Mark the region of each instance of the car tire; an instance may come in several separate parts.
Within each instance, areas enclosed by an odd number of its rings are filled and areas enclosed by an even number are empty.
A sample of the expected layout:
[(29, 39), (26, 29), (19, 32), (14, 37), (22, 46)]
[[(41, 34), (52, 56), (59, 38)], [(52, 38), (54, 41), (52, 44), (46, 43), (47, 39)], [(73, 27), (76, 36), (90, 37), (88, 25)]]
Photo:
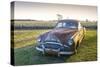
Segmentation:
[(76, 51), (80, 45), (80, 42), (78, 41), (76, 47)]
[(73, 54), (71, 55), (77, 54), (77, 49), (75, 49)]
[(80, 44), (78, 40), (76, 47), (75, 48), (75, 54), (79, 53), (78, 52), (77, 50)]

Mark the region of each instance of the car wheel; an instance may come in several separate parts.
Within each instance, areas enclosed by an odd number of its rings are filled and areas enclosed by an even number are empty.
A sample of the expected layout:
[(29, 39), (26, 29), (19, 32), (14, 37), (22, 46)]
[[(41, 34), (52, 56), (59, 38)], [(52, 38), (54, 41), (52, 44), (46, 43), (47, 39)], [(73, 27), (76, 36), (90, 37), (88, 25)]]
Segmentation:
[(75, 53), (76, 55), (78, 52), (76, 48)]
[(73, 54), (71, 55), (76, 54), (77, 54), (77, 49), (75, 49)]
[(76, 51), (77, 50), (80, 44), (78, 40), (76, 47)]
[(79, 46), (79, 41), (78, 41), (76, 46), (75, 49), (75, 54), (79, 53), (78, 52), (77, 50)]

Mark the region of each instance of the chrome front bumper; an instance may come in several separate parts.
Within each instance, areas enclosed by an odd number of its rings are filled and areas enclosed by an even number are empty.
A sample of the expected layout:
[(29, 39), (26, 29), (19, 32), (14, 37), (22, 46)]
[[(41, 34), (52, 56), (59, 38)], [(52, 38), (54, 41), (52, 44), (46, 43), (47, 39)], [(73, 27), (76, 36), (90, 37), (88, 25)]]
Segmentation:
[(44, 48), (46, 49), (36, 47), (36, 49), (44, 54), (45, 51), (49, 51), (58, 53), (59, 54), (66, 55), (70, 55), (74, 53), (74, 51), (60, 51), (56, 49), (50, 49)]

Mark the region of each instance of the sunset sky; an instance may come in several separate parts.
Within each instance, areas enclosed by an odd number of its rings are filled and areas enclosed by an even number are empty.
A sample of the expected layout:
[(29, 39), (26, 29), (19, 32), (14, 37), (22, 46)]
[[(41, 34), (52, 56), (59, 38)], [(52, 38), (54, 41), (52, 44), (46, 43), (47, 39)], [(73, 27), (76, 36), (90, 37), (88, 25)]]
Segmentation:
[(15, 10), (14, 15), (14, 19), (27, 19), (42, 20), (57, 20), (57, 14), (59, 14), (63, 15), (63, 19), (70, 18), (68, 19), (73, 19), (84, 20), (88, 19), (92, 21), (93, 20), (97, 20), (97, 7), (95, 6), (89, 6), (75, 5), (61, 4), (51, 4), (43, 3), (29, 2), (15, 2), (15, 4), (14, 8), (15, 6), (14, 10), (15, 8), (14, 12)]

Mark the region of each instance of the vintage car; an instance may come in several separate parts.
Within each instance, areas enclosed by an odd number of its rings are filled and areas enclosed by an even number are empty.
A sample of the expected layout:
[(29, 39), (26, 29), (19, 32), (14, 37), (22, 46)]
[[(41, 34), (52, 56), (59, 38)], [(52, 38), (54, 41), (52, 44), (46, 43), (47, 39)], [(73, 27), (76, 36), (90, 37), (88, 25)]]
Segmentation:
[(44, 54), (49, 54), (47, 53), (51, 54), (55, 54), (59, 56), (63, 54), (66, 55), (71, 55), (75, 53), (76, 53), (77, 49), (78, 45), (79, 46), (85, 35), (85, 31), (86, 31), (84, 27), (82, 27), (79, 21), (70, 19), (66, 19), (68, 20), (59, 20), (56, 25), (54, 29), (41, 35), (37, 38), (38, 44), (36, 47), (36, 49)]

